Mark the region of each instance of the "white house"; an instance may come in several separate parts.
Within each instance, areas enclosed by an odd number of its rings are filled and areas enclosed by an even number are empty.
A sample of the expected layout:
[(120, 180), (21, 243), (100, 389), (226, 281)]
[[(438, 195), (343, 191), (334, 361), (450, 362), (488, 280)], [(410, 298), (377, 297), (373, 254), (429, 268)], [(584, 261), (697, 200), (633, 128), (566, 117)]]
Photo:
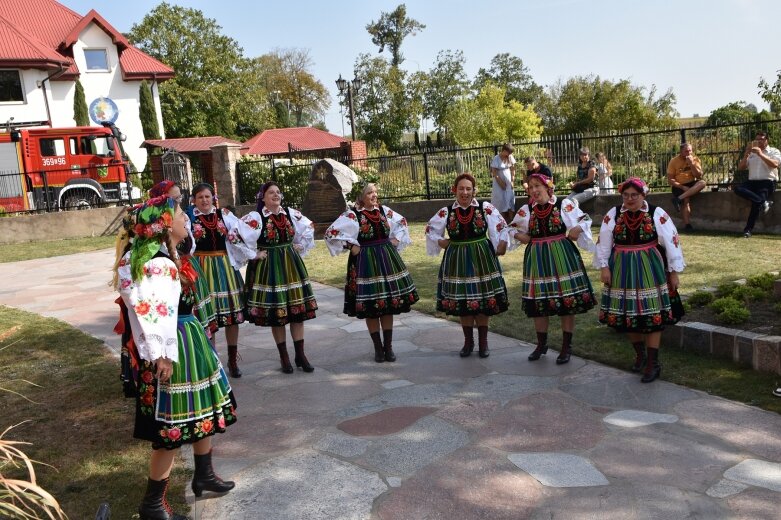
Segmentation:
[(53, 0), (0, 0), (0, 127), (11, 121), (16, 126), (66, 127), (75, 125), (73, 108), (76, 80), (83, 86), (92, 124), (98, 125), (100, 121), (113, 121), (127, 137), (124, 148), (139, 171), (147, 164), (147, 151), (140, 146), (144, 140), (139, 115), (139, 89), (142, 79), (151, 85), (161, 134), (165, 138), (158, 89), (159, 83), (175, 76), (172, 69), (132, 46), (125, 37), (94, 10), (82, 16)]

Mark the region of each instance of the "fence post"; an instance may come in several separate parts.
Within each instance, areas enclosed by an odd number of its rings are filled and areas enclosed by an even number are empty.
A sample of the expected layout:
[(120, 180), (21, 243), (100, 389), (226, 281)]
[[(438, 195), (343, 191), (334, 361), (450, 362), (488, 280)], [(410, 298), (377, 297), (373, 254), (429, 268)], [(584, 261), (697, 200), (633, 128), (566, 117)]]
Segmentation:
[(687, 142), (686, 139), (686, 128), (681, 128), (680, 131), (680, 140), (681, 144)]
[(431, 200), (430, 182), (428, 162), (428, 153), (424, 151), (423, 154), (424, 172), (425, 176), (426, 196), (426, 200)]

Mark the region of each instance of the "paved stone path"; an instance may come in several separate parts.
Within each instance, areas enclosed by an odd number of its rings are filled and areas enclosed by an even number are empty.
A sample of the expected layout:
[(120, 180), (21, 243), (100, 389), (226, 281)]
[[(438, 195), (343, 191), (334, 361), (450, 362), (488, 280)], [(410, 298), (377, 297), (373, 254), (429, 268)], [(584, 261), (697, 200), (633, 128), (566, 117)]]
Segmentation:
[[(222, 477), (237, 480), (237, 489), (223, 497), (189, 498), (194, 507), (192, 517), (204, 520), (241, 519), (479, 519), (566, 518), (633, 519), (722, 518), (781, 519), (781, 416), (660, 381), (645, 386), (637, 375), (573, 357), (569, 365), (555, 366), (555, 353), (533, 364), (525, 359), (533, 346), (491, 333), (491, 356), (485, 360), (457, 356), (463, 335), (457, 324), (414, 312), (397, 319), (393, 340), (398, 362), (375, 364), (365, 324), (342, 315), (341, 290), (315, 285), (320, 309), (317, 319), (306, 323), (307, 352), (316, 372), (282, 375), (270, 331), (249, 325), (241, 326), (240, 347), (244, 377), (232, 382), (239, 404), (239, 422), (215, 441), (215, 464)], [(116, 318), (115, 295), (108, 286), (113, 252), (98, 252), (0, 265), (0, 303), (64, 320), (118, 349), (118, 341), (111, 331)], [(224, 354), (224, 337), (220, 336), (217, 348)]]

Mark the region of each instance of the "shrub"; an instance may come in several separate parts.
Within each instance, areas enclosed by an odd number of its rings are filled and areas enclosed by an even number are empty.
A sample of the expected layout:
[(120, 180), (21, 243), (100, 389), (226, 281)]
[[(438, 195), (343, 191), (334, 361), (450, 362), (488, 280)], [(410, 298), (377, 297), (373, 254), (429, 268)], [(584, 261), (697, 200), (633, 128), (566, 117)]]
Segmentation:
[(758, 287), (754, 287), (747, 285), (743, 286), (737, 286), (732, 292), (731, 297), (737, 300), (740, 300), (746, 303), (753, 300), (762, 300), (768, 297), (768, 293), (764, 290)]
[(709, 304), (714, 300), (714, 296), (712, 292), (704, 291), (696, 291), (686, 300), (691, 306), (696, 307), (701, 307), (705, 306)]
[(747, 286), (761, 289), (762, 291), (770, 293), (773, 289), (774, 281), (778, 278), (770, 273), (764, 273), (747, 278)]
[(727, 324), (738, 324), (746, 322), (750, 316), (750, 312), (745, 306), (743, 302), (731, 297), (723, 297), (713, 301), (710, 306), (717, 314), (718, 321)]
[(720, 298), (729, 297), (732, 293), (738, 286), (738, 285), (732, 282), (728, 282), (719, 285), (716, 291), (716, 295)]

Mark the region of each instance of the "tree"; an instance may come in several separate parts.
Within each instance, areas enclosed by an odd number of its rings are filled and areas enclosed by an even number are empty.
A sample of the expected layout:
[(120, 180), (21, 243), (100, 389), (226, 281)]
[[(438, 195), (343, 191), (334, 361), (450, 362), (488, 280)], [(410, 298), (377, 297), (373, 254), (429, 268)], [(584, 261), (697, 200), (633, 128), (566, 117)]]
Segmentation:
[(314, 65), (308, 50), (291, 48), (293, 49), (276, 49), (270, 53), (260, 57), (256, 60), (263, 72), (263, 80), (266, 91), (272, 95), (272, 100), (277, 110), (277, 122), (287, 122), (277, 126), (304, 126), (309, 125), (322, 118), (322, 114), (330, 107), (330, 98), (327, 88), (312, 74), (311, 70)]
[(771, 86), (764, 78), (760, 78), (760, 81), (758, 85), (760, 95), (770, 106), (770, 111), (776, 115), (781, 115), (781, 70), (779, 70), (776, 80)]
[(88, 111), (84, 89), (79, 80), (76, 80), (73, 109), (74, 111), (74, 121), (77, 126), (90, 126)]
[(515, 100), (525, 105), (536, 104), (543, 95), (543, 87), (534, 82), (528, 68), (524, 66), (522, 59), (507, 53), (500, 53), (493, 57), (489, 69), (480, 68), (473, 83), (473, 88), (477, 93), (489, 82), (505, 89), (505, 101)]
[(675, 108), (675, 97), (671, 89), (657, 99), (655, 85), (645, 95), (646, 88), (632, 85), (627, 79), (614, 82), (591, 75), (573, 77), (565, 82), (560, 81), (548, 88), (547, 95), (537, 106), (547, 133), (552, 134), (597, 132), (601, 131), (658, 128), (672, 126), (678, 114)]
[(353, 100), (358, 133), (369, 145), (376, 146), (382, 143), (390, 149), (397, 149), (405, 130), (418, 127), (417, 114), (411, 101), (407, 84), (407, 73), (380, 57), (372, 57), (367, 54), (360, 54), (356, 60), (355, 67), (355, 77), (362, 80), (361, 90), (353, 93)]
[(172, 137), (215, 135), (238, 138), (248, 137), (259, 128), (268, 127), (272, 117), (268, 105), (267, 93), (254, 83), (257, 73), (253, 63), (243, 57), (243, 51), (236, 41), (224, 35), (215, 20), (206, 18), (200, 10), (171, 5), (163, 2), (146, 15), (140, 23), (132, 26), (128, 37), (138, 48), (176, 70), (176, 77), (160, 85), (160, 100), (168, 135)]
[(428, 72), (423, 94), (423, 116), (432, 119), (439, 130), (445, 128), (445, 119), (448, 107), (461, 97), (467, 93), (468, 85), (467, 75), (464, 69), (465, 61), (462, 50), (455, 51), (445, 50), (438, 53), (434, 67)]
[(489, 82), (483, 88), (473, 99), (461, 98), (449, 108), (446, 118), (446, 123), (450, 138), (460, 145), (464, 146), (538, 139), (542, 132), (541, 119), (531, 107), (523, 105), (515, 100), (505, 101), (505, 90)]
[(753, 104), (749, 104), (743, 101), (738, 101), (718, 108), (712, 111), (705, 124), (710, 126), (724, 124), (743, 122), (750, 120), (757, 114), (757, 108)]
[(418, 32), (426, 28), (426, 26), (414, 19), (407, 17), (405, 4), (400, 4), (392, 13), (382, 12), (378, 21), (367, 24), (366, 29), (372, 37), (372, 43), (378, 46), (381, 54), (387, 46), (392, 55), (391, 66), (396, 68), (400, 65), (404, 58), (400, 51), (400, 48), (405, 37), (410, 35), (414, 36)]
[(145, 140), (152, 139), (161, 139), (158, 123), (153, 96), (149, 85), (145, 79), (141, 84), (139, 90), (139, 117), (141, 122), (143, 134)]

